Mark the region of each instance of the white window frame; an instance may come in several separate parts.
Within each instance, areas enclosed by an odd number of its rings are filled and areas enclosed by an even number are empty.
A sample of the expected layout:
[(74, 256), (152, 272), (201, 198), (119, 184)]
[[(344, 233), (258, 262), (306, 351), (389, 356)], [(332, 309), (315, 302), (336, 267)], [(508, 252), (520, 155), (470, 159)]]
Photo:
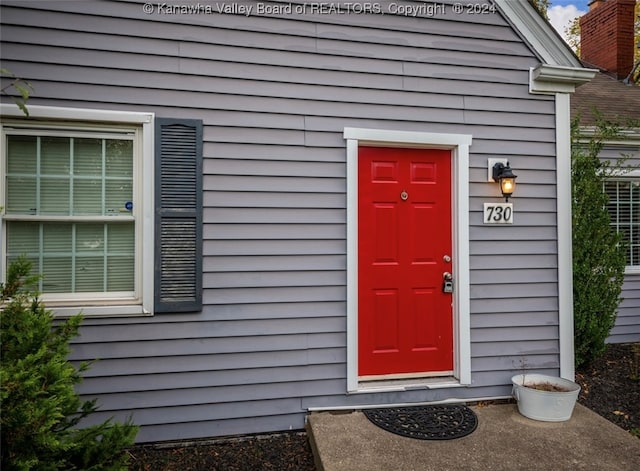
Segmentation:
[[(29, 118), (15, 105), (0, 104), (0, 113), (3, 119), (0, 125), (0, 134), (2, 138), (2, 157), (0, 161), (0, 174), (4, 185), (6, 170), (5, 128), (20, 127), (20, 129), (57, 129), (71, 133), (79, 131), (105, 131), (112, 130), (136, 132), (135, 141), (138, 147), (133, 153), (139, 157), (134, 164), (134, 176), (137, 188), (134, 200), (143, 202), (136, 210), (136, 294), (135, 298), (109, 299), (109, 294), (95, 303), (85, 299), (71, 299), (61, 300), (59, 295), (43, 295), (42, 298), (55, 316), (65, 317), (81, 313), (87, 317), (134, 316), (149, 315), (153, 314), (154, 288), (154, 113), (129, 112), (28, 105)], [(4, 209), (0, 213), (0, 275), (4, 281), (6, 270), (6, 230)], [(0, 193), (0, 207), (4, 208), (5, 191)]]
[[(624, 181), (629, 181), (636, 182), (640, 184), (640, 170), (632, 170), (626, 171), (622, 170), (622, 171), (612, 173), (612, 175), (606, 179), (609, 181), (615, 181), (619, 182)], [(625, 268), (625, 274), (640, 274), (640, 264), (638, 265), (627, 265)], [(616, 226), (618, 221), (615, 220)]]

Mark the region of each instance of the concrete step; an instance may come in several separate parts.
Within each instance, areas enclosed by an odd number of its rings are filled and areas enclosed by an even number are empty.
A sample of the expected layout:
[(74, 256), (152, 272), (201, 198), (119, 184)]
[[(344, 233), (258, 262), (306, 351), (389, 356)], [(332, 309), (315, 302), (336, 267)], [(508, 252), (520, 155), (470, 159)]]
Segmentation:
[(466, 437), (443, 441), (419, 440), (395, 435), (374, 425), (359, 411), (310, 413), (307, 422), (307, 429), (319, 471), (381, 471), (514, 470), (561, 470), (640, 471), (640, 440), (578, 403), (570, 420), (565, 422), (544, 422), (532, 420), (520, 415), (515, 404), (471, 406), (478, 417), (478, 428)]

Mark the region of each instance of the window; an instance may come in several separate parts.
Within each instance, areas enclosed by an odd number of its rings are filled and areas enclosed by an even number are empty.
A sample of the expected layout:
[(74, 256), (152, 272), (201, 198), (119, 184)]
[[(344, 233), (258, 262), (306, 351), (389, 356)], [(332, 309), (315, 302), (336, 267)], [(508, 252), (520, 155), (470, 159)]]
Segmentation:
[(619, 232), (623, 234), (623, 239), (627, 245), (627, 268), (633, 270), (637, 269), (640, 270), (640, 179), (626, 178), (614, 179), (605, 182), (605, 191), (609, 198), (607, 209), (611, 217), (611, 225)]
[(32, 261), (34, 272), (42, 274), (39, 291), (50, 299), (136, 298), (139, 291), (136, 285), (138, 265), (136, 256), (140, 237), (136, 238), (137, 205), (141, 199), (133, 197), (137, 192), (135, 164), (138, 159), (136, 131), (124, 132), (84, 132), (68, 129), (55, 130), (8, 127), (5, 131), (6, 159), (6, 195), (5, 206), (7, 263), (24, 254)]
[(202, 120), (157, 118), (148, 113), (29, 106), (30, 118), (26, 119), (17, 106), (0, 104), (2, 114), (0, 168), (0, 277), (4, 278), (8, 264), (22, 253), (32, 260), (35, 272), (43, 275), (39, 287), (43, 299), (56, 315), (72, 315), (81, 310), (86, 316), (141, 315), (200, 311), (202, 303)]

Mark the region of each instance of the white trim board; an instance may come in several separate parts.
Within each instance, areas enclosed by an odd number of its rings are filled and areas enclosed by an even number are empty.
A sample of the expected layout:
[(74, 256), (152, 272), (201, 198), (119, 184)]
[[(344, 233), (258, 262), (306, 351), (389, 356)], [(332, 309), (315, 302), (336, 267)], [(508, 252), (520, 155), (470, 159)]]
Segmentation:
[(575, 376), (574, 353), (574, 343), (572, 247), (571, 174), (571, 136), (570, 113), (570, 95), (563, 93), (557, 93), (555, 101), (556, 121), (556, 128), (557, 214), (558, 266), (559, 337), (560, 377), (574, 381)]
[[(347, 393), (369, 392), (359, 387), (357, 370), (358, 278), (358, 145), (394, 147), (450, 149), (452, 153), (453, 257), (456, 286), (454, 293), (454, 375), (460, 385), (471, 385), (469, 253), (469, 150), (472, 140), (472, 135), (431, 133), (355, 128), (345, 128), (343, 136), (346, 141), (347, 161)], [(387, 390), (399, 390), (391, 386)], [(448, 378), (448, 386), (453, 385)], [(406, 383), (400, 390), (407, 388)], [(385, 391), (384, 386), (378, 391)]]

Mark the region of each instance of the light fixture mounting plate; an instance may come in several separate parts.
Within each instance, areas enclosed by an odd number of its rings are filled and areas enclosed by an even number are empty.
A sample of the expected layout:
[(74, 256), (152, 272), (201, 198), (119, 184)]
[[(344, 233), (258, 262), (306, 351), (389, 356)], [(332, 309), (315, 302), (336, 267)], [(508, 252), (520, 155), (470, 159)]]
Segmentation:
[(508, 163), (508, 158), (488, 158), (487, 175), (487, 181), (490, 182), (494, 182), (493, 175), (493, 168), (496, 163), (501, 163), (505, 165), (509, 164)]

